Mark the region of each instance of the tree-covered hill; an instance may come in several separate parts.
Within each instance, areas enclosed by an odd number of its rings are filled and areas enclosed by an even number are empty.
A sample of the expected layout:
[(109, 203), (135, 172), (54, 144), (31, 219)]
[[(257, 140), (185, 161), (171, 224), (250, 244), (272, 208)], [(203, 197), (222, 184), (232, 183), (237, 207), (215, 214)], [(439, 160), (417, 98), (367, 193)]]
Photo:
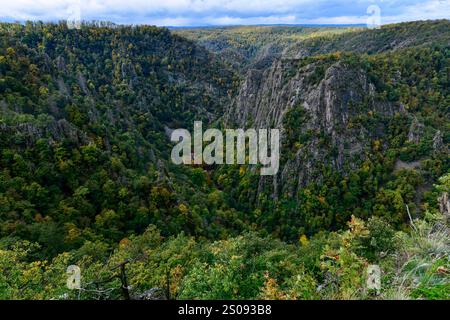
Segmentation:
[(426, 209), (423, 199), (432, 184), (450, 169), (449, 152), (449, 50), (448, 46), (433, 46), (429, 48), (412, 48), (375, 55), (359, 55), (351, 53), (335, 53), (298, 59), (282, 59), (274, 62), (269, 69), (249, 71), (227, 114), (228, 126), (261, 128), (274, 127), (282, 129), (280, 170), (274, 177), (261, 177), (255, 167), (235, 168), (226, 165), (217, 171), (216, 178), (222, 189), (234, 197), (242, 210), (252, 212), (253, 218), (267, 229), (286, 239), (295, 239), (304, 232), (309, 235), (322, 230), (341, 228), (353, 213), (361, 218), (379, 214), (399, 226), (407, 221), (407, 205), (415, 215), (421, 216)]
[(323, 36), (307, 39), (302, 42), (298, 42), (288, 48), (285, 54), (286, 57), (294, 57), (311, 56), (339, 51), (342, 52), (349, 52), (373, 54), (389, 51), (393, 51), (413, 47), (429, 47), (435, 44), (447, 45), (450, 41), (450, 37), (449, 33), (450, 25), (450, 20), (436, 20), (432, 21), (418, 21), (395, 24), (385, 25), (377, 29), (367, 30), (351, 30), (349, 32), (333, 35), (324, 34)]
[(186, 28), (172, 29), (172, 33), (177, 34), (192, 40), (211, 51), (215, 53), (222, 59), (226, 61), (239, 70), (245, 70), (257, 66), (266, 66), (277, 57), (281, 54), (283, 50), (296, 43), (305, 41), (307, 39), (340, 34), (354, 30), (361, 30), (361, 28), (355, 27), (312, 27), (290, 26), (237, 26), (233, 27), (195, 28)]
[(344, 27), (272, 26), (247, 26), (204, 28), (187, 28), (173, 29), (172, 33), (177, 34), (192, 40), (216, 54), (239, 70), (247, 71), (247, 69), (267, 67), (279, 56), (294, 58), (324, 54), (338, 51), (347, 52), (366, 53), (370, 54), (410, 47), (429, 46), (435, 43), (444, 44), (450, 42), (449, 35), (450, 22), (446, 20), (436, 20), (434, 21), (418, 21), (389, 25), (385, 25), (378, 29), (369, 30), (362, 27)]
[(234, 75), (210, 53), (187, 40), (170, 34), (168, 30), (151, 27), (98, 27), (85, 25), (79, 30), (68, 29), (65, 24), (26, 23), (26, 25), (4, 24), (0, 26), (0, 235), (7, 241), (19, 238), (38, 242), (43, 246), (42, 257), (82, 245), (87, 240), (118, 241), (131, 233), (143, 231), (149, 223), (157, 224), (166, 235), (185, 231), (192, 234), (220, 237), (227, 223), (239, 225), (239, 220), (227, 207), (220, 192), (214, 189), (206, 173), (201, 170), (169, 169), (170, 142), (166, 133), (169, 128), (190, 128), (195, 120), (211, 121), (217, 117), (233, 92)]

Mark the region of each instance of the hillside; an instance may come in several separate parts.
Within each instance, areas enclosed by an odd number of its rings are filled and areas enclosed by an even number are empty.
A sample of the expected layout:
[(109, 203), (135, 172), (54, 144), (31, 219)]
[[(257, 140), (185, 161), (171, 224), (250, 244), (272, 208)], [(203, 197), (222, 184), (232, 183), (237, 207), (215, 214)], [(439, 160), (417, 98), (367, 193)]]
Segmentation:
[(418, 21), (389, 25), (385, 25), (378, 29), (368, 30), (352, 30), (349, 32), (330, 36), (326, 35), (294, 44), (286, 51), (286, 56), (294, 58), (329, 53), (337, 51), (373, 54), (389, 51), (394, 51), (411, 47), (428, 47), (434, 44), (445, 44), (449, 42), (449, 36), (450, 20), (436, 20), (434, 21)]
[(311, 39), (340, 34), (354, 30), (361, 30), (361, 28), (351, 27), (312, 27), (290, 26), (236, 26), (234, 27), (196, 28), (183, 28), (170, 30), (175, 34), (182, 36), (195, 42), (212, 52), (218, 55), (219, 58), (224, 60), (236, 68), (245, 70), (257, 66), (267, 66), (287, 48), (294, 44), (301, 42), (307, 39)]
[[(205, 173), (183, 168), (168, 169), (171, 144), (165, 132), (170, 127), (191, 127), (194, 119), (208, 121), (217, 118), (233, 89), (233, 73), (213, 58), (211, 54), (188, 41), (170, 34), (167, 30), (150, 27), (97, 28), (86, 25), (79, 31), (66, 29), (65, 25), (47, 25), (36, 23), (23, 26), (10, 24), (0, 25), (0, 92), (1, 202), (1, 237), (30, 239), (43, 245), (42, 258), (64, 250), (78, 247), (85, 241), (118, 241), (131, 233), (143, 231), (148, 224), (158, 225), (168, 235), (184, 231), (198, 235), (217, 234), (223, 227), (215, 222), (221, 214), (204, 202), (213, 187), (207, 184)], [(179, 209), (185, 201), (193, 206), (198, 202), (199, 212), (188, 222)], [(211, 214), (204, 211), (207, 207), (211, 208)]]

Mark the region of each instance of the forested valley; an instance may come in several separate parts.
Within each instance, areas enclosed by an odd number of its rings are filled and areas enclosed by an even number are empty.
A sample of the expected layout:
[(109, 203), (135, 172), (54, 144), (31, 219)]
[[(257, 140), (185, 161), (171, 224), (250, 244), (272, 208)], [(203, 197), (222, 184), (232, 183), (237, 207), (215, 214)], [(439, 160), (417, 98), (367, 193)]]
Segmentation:
[[(69, 29), (65, 23), (0, 23), (0, 299), (450, 299), (450, 20), (436, 20), (387, 25), (375, 30), (350, 27), (307, 27), (271, 26), (182, 29), (85, 23), (78, 29)], [(171, 162), (170, 131), (179, 128), (192, 129), (193, 121), (200, 121), (212, 128), (279, 128), (281, 132), (280, 170), (275, 176), (260, 176), (258, 165), (176, 165)], [(378, 265), (381, 270), (381, 291), (369, 290), (366, 285), (368, 265)], [(67, 269), (72, 264), (81, 269), (81, 288), (71, 291), (67, 286)], [(126, 273), (127, 291), (124, 295), (122, 269)]]

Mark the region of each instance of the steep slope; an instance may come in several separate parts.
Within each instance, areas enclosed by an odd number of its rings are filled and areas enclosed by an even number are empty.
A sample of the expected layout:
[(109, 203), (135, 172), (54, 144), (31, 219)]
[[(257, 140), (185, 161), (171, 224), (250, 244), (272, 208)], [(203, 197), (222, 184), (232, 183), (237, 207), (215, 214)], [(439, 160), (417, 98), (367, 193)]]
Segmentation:
[(218, 118), (232, 93), (234, 75), (209, 52), (180, 37), (171, 35), (168, 30), (154, 27), (101, 27), (85, 25), (79, 30), (68, 29), (64, 24), (27, 23), (26, 25), (0, 24), (0, 236), (6, 239), (22, 238), (40, 242), (46, 249), (41, 253), (47, 256), (64, 249), (78, 247), (87, 240), (118, 241), (130, 233), (142, 231), (150, 223), (157, 224), (166, 235), (182, 231), (207, 236), (225, 229), (219, 221), (223, 215), (233, 216), (219, 194), (215, 195), (215, 205), (208, 204), (208, 194), (216, 191), (202, 170), (185, 168), (172, 168), (169, 159), (171, 144), (165, 132), (169, 128), (190, 128), (194, 119), (208, 121)]
[[(307, 40), (291, 48), (282, 58), (275, 60), (270, 68), (249, 70), (236, 97), (225, 116), (225, 121), (229, 127), (282, 128), (281, 168), (275, 177), (258, 177), (258, 170), (252, 167), (244, 176), (222, 169), (217, 178), (237, 191), (225, 188), (229, 192), (235, 195), (246, 210), (255, 210), (256, 220), (266, 225), (280, 224), (284, 235), (295, 236), (302, 232), (312, 232), (337, 226), (346, 221), (352, 212), (364, 216), (383, 213), (399, 224), (406, 216), (406, 205), (420, 212), (421, 192), (437, 178), (440, 173), (448, 171), (449, 117), (449, 48), (446, 39), (450, 36), (449, 21), (424, 22), (389, 26), (376, 31), (369, 30), (353, 35), (349, 33), (331, 38), (324, 46), (316, 45), (316, 39)], [(395, 209), (391, 208), (383, 190), (402, 174), (410, 175), (407, 189), (398, 189), (400, 202)], [(408, 170), (400, 172), (402, 160), (407, 162), (405, 168), (429, 166), (424, 170)], [(334, 53), (309, 55), (339, 49), (356, 53)], [(404, 43), (396, 47), (391, 42)], [(296, 58), (291, 57), (290, 52), (296, 52)]]
[(314, 27), (292, 26), (237, 26), (233, 27), (195, 28), (180, 28), (172, 29), (172, 32), (192, 40), (204, 47), (232, 65), (236, 70), (245, 70), (255, 68), (262, 68), (270, 66), (274, 59), (278, 58), (285, 49), (294, 44), (302, 42), (306, 39), (336, 35), (351, 31), (361, 30), (363, 28), (353, 27)]
[(287, 49), (284, 56), (292, 58), (298, 58), (340, 51), (343, 52), (349, 52), (373, 54), (389, 51), (393, 51), (410, 47), (425, 47), (430, 46), (436, 43), (445, 44), (450, 42), (450, 37), (449, 33), (450, 25), (450, 20), (436, 20), (432, 21), (418, 21), (389, 25), (385, 25), (378, 29), (368, 30), (350, 30), (350, 32), (330, 36), (325, 34), (324, 36), (307, 39), (301, 42), (298, 42)]
[[(370, 131), (363, 127), (350, 125), (357, 117), (369, 113), (376, 114), (381, 122), (394, 116), (394, 107), (388, 102), (377, 99), (375, 86), (364, 71), (338, 59), (335, 63), (332, 56), (328, 65), (323, 62), (312, 63), (300, 68), (289, 63), (279, 62), (264, 74), (259, 74), (259, 80), (265, 79), (259, 88), (247, 87), (254, 85), (254, 80), (247, 79), (251, 84), (246, 83), (228, 115), (228, 119), (238, 120), (239, 126), (246, 127), (250, 123), (257, 128), (277, 127), (285, 129), (283, 136), (284, 148), (282, 162), (285, 166), (282, 171), (279, 186), (275, 190), (289, 191), (292, 196), (300, 187), (317, 180), (321, 168), (317, 168), (316, 164), (328, 165), (335, 170), (341, 171), (348, 160), (361, 155), (367, 142), (381, 134), (380, 130)], [(314, 82), (321, 67), (325, 70), (318, 83)], [(287, 73), (294, 68), (298, 70), (291, 79)], [(298, 176), (294, 189), (290, 180), (294, 176)], [(255, 97), (255, 102), (248, 98)], [(333, 151), (333, 156), (326, 154)], [(352, 166), (357, 164), (353, 161)]]

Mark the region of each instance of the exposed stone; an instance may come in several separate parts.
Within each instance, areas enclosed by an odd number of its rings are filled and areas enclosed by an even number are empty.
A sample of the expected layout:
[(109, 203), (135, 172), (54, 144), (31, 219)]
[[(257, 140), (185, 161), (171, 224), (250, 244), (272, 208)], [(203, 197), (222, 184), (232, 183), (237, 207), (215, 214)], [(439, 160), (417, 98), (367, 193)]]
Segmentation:
[(438, 199), (439, 208), (441, 213), (446, 217), (447, 221), (449, 221), (450, 219), (450, 200), (449, 195), (447, 192), (443, 192), (441, 196)]
[(54, 120), (44, 124), (38, 124), (29, 122), (21, 123), (14, 125), (0, 124), (0, 132), (5, 132), (9, 135), (22, 138), (25, 144), (29, 146), (35, 143), (38, 139), (45, 138), (49, 139), (50, 143), (57, 141), (67, 140), (76, 145), (84, 145), (90, 142), (86, 134), (64, 119), (60, 120)]
[[(277, 198), (280, 193), (295, 195), (298, 189), (313, 181), (320, 182), (323, 165), (343, 173), (357, 168), (359, 162), (365, 158), (365, 151), (370, 145), (372, 140), (383, 135), (384, 123), (377, 124), (377, 127), (370, 129), (360, 125), (354, 125), (355, 119), (370, 114), (376, 114), (390, 118), (394, 113), (392, 104), (376, 100), (375, 87), (364, 72), (341, 62), (335, 63), (327, 68), (323, 76), (314, 82), (319, 66), (314, 63), (296, 69), (296, 59), (276, 60), (267, 70), (249, 70), (238, 94), (225, 114), (225, 119), (229, 127), (281, 128), (281, 145), (286, 138), (282, 120), (290, 109), (302, 107), (308, 113), (308, 121), (299, 125), (298, 131), (314, 133), (307, 144), (301, 146), (294, 154), (281, 164), (277, 177), (261, 177), (259, 191), (269, 184), (273, 190), (273, 197)], [(283, 153), (291, 152), (291, 150), (281, 150), (283, 159)]]
[(433, 139), (433, 148), (435, 152), (439, 152), (441, 148), (442, 150), (443, 144), (443, 136), (440, 130), (438, 130), (434, 136)]
[(157, 288), (153, 288), (148, 290), (147, 290), (142, 293), (135, 298), (137, 300), (167, 300), (166, 296), (163, 289)]
[(412, 143), (419, 143), (421, 138), (423, 134), (424, 129), (424, 125), (417, 120), (418, 119), (414, 117), (414, 118), (410, 126), (409, 132), (408, 135), (408, 141)]
[(402, 161), (399, 159), (395, 162), (394, 171), (398, 171), (404, 169), (410, 170), (418, 168), (420, 168), (421, 164), (421, 162), (420, 161), (406, 162)]

